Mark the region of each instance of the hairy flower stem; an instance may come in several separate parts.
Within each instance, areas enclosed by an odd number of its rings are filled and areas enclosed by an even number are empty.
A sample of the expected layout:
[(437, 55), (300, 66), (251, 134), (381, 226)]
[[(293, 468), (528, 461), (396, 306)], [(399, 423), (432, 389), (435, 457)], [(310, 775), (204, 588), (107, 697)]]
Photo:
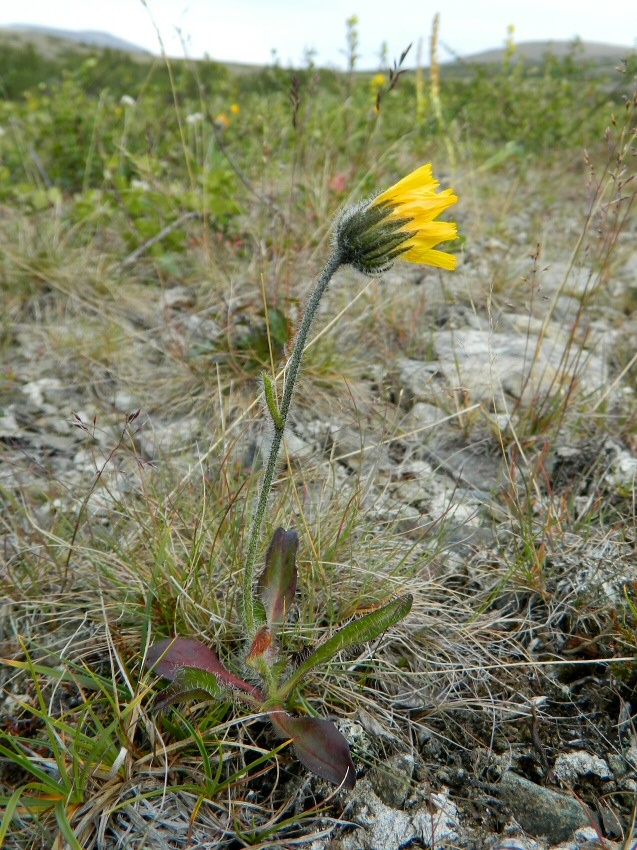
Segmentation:
[(277, 418), (271, 414), (274, 428), (267, 461), (253, 518), (243, 577), (243, 619), (251, 640), (258, 627), (255, 622), (255, 610), (253, 590), (254, 569), (261, 530), (265, 516), (268, 500), (274, 477), (279, 452), (309, 332), (321, 300), (334, 274), (343, 262), (343, 252), (337, 248), (332, 254), (326, 264), (307, 305), (297, 333), (291, 356), (286, 367), (283, 395)]

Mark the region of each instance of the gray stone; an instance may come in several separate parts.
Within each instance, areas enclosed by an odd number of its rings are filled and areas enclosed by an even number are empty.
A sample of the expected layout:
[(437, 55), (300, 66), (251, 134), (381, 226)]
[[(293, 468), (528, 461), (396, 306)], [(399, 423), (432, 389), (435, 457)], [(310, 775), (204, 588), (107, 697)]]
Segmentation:
[(459, 817), (457, 808), (446, 793), (431, 794), (430, 800), (418, 809), (412, 818), (412, 822), (419, 838), (426, 846), (437, 847), (442, 841), (455, 841), (459, 835)]
[(501, 333), (471, 328), (438, 331), (433, 334), (434, 349), (444, 376), (451, 386), (464, 389), (470, 402), (496, 403), (498, 410), (502, 407), (501, 397), (503, 391), (528, 403), (538, 396), (553, 395), (571, 384), (574, 374), (583, 391), (592, 392), (604, 387), (607, 380), (607, 367), (601, 357), (590, 351), (582, 351), (578, 345), (573, 344), (568, 334), (542, 338), (537, 334)]
[(385, 762), (377, 765), (369, 771), (368, 778), (376, 794), (382, 802), (395, 808), (401, 807), (404, 803), (410, 788), (414, 767), (414, 757), (406, 754), (399, 754), (390, 758)]
[(419, 840), (426, 846), (434, 847), (446, 840), (455, 840), (458, 836), (459, 825), (457, 808), (445, 793), (432, 794), (428, 802), (408, 813), (392, 808), (383, 803), (374, 791), (370, 782), (366, 779), (360, 781), (351, 795), (351, 807), (344, 815), (352, 823), (358, 824), (359, 828), (342, 839), (341, 844), (342, 850), (398, 850), (409, 845), (415, 840)]
[(284, 438), (284, 449), (288, 457), (292, 460), (297, 460), (310, 457), (314, 452), (314, 448), (304, 440), (292, 431), (288, 429), (285, 433)]
[(573, 838), (578, 845), (581, 845), (591, 841), (597, 841), (599, 836), (597, 831), (593, 827), (589, 826), (587, 827), (583, 827), (575, 830)]
[(628, 770), (625, 759), (620, 755), (613, 753), (608, 753), (608, 764), (612, 771), (615, 778), (618, 779), (624, 777), (628, 772)]
[[(377, 717), (373, 715), (364, 709), (359, 707), (354, 715), (356, 719), (367, 733), (372, 736), (384, 738), (394, 741), (398, 741), (397, 736), (385, 725), (379, 721)], [(385, 721), (388, 725), (391, 721), (386, 716)]]
[(22, 391), (24, 394), (34, 406), (40, 408), (45, 407), (47, 402), (57, 404), (65, 397), (65, 391), (60, 380), (56, 378), (43, 377), (23, 384)]
[(416, 429), (420, 428), (424, 430), (428, 427), (432, 428), (439, 423), (449, 419), (449, 415), (438, 407), (430, 403), (424, 402), (416, 402), (409, 413), (409, 423), (413, 422)]
[(354, 832), (344, 837), (342, 842), (343, 850), (394, 850), (399, 850), (412, 842), (417, 836), (409, 816), (404, 812), (393, 809), (382, 802), (374, 792), (370, 782), (361, 780), (352, 795), (356, 795), (351, 809), (347, 814), (347, 819), (359, 826)]
[(0, 411), (0, 438), (14, 437), (20, 434), (21, 430), (15, 414), (15, 405), (10, 405), (5, 409)]
[(607, 763), (602, 759), (585, 751), (578, 751), (558, 755), (554, 767), (555, 776), (561, 781), (568, 784), (574, 783), (580, 776), (589, 775), (594, 775), (602, 779), (612, 779), (612, 773)]
[(137, 410), (142, 406), (138, 399), (130, 393), (121, 389), (115, 392), (113, 398), (113, 405), (117, 411), (126, 415), (134, 413)]
[(397, 502), (407, 505), (413, 505), (418, 506), (427, 502), (431, 494), (431, 487), (426, 480), (411, 479), (407, 479), (402, 481), (392, 484), (390, 488), (394, 497)]
[(488, 786), (492, 794), (504, 802), (525, 831), (535, 836), (544, 836), (551, 842), (555, 843), (569, 840), (576, 829), (590, 825), (592, 814), (586, 807), (572, 797), (564, 795), (550, 789), (539, 786), (508, 770), (499, 783)]
[(186, 309), (194, 306), (195, 302), (194, 294), (185, 287), (181, 286), (176, 286), (166, 290), (162, 294), (162, 301), (164, 306), (173, 309)]
[(398, 358), (395, 365), (398, 372), (400, 387), (405, 390), (414, 401), (425, 401), (430, 398), (431, 390), (431, 384), (435, 376), (440, 370), (439, 364), (435, 362), (426, 362), (405, 358)]
[(538, 281), (545, 295), (549, 294), (553, 295), (558, 292), (564, 295), (579, 298), (591, 293), (599, 285), (600, 279), (592, 269), (574, 266), (568, 261), (554, 261), (550, 265), (540, 269), (538, 275)]

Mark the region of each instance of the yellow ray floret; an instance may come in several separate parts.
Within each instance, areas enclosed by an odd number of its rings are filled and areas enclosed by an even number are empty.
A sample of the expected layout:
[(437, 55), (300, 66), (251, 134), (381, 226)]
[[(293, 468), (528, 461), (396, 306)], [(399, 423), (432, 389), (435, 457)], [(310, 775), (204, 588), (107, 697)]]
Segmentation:
[(372, 206), (385, 205), (389, 208), (388, 219), (409, 219), (399, 228), (410, 236), (401, 245), (403, 251), (398, 258), (409, 262), (428, 264), (452, 270), (456, 267), (456, 257), (439, 250), (433, 250), (434, 245), (457, 238), (457, 226), (455, 222), (435, 221), (438, 215), (459, 200), (452, 189), (436, 192), (440, 185), (433, 176), (431, 164), (426, 164), (413, 172), (379, 195), (371, 202)]

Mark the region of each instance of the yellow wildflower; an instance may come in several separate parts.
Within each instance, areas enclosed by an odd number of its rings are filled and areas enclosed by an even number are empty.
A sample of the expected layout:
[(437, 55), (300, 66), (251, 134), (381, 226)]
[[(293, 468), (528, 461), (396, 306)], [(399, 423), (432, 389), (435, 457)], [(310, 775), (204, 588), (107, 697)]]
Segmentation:
[(230, 112), (234, 115), (235, 115), (239, 114), (240, 110), (240, 108), (239, 104), (235, 103), (233, 103), (230, 107)]
[(341, 254), (343, 263), (347, 263), (367, 274), (380, 274), (392, 265), (393, 260), (398, 258), (412, 263), (425, 264), (452, 270), (456, 267), (456, 256), (434, 248), (439, 243), (455, 239), (457, 235), (456, 222), (436, 220), (439, 215), (458, 200), (453, 190), (448, 189), (438, 192), (439, 182), (433, 178), (431, 163), (419, 168), (374, 198), (344, 209), (335, 225), (334, 246)]
[(375, 89), (383, 86), (386, 82), (386, 78), (384, 74), (378, 73), (371, 79), (370, 83), (371, 87)]

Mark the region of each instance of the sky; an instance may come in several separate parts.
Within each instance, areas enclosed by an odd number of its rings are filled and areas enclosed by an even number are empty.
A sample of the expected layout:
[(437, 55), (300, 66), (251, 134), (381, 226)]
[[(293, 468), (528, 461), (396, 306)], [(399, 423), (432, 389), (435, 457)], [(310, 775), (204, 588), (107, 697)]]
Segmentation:
[(303, 66), (310, 50), (316, 65), (344, 68), (346, 61), (346, 19), (357, 15), (359, 69), (379, 69), (382, 44), (386, 44), (389, 63), (398, 58), (409, 43), (413, 43), (411, 60), (415, 61), (419, 40), (422, 44), (423, 63), (427, 65), (432, 19), (440, 11), (439, 57), (442, 61), (503, 45), (509, 24), (514, 26), (514, 41), (571, 40), (575, 38), (637, 48), (637, 3), (632, 0), (489, 0), (447, 0), (433, 4), (424, 0), (227, 0), (21, 0), (0, 0), (0, 24), (36, 24), (72, 30), (101, 30), (134, 43), (154, 53), (161, 52), (160, 40), (167, 55), (200, 58), (207, 54), (214, 60), (269, 64), (275, 56), (282, 66)]

